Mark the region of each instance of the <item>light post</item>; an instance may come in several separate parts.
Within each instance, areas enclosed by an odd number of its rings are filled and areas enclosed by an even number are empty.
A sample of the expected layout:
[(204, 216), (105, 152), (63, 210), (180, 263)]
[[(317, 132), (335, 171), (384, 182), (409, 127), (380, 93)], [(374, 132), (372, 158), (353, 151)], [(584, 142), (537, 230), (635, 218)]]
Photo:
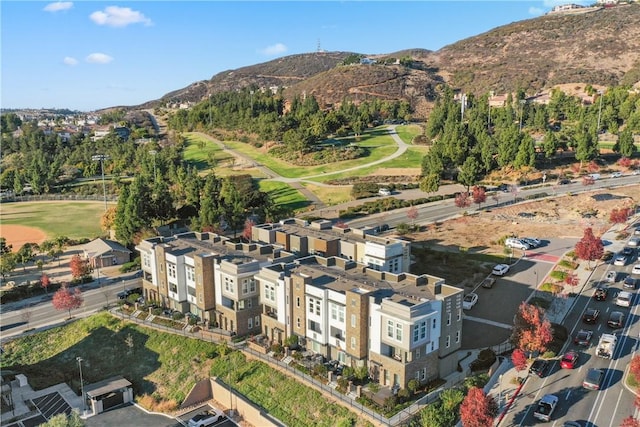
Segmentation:
[(599, 107), (598, 111), (597, 128), (597, 132), (599, 135), (600, 129), (601, 112), (602, 106), (602, 104), (603, 92), (601, 91), (596, 92), (599, 94)]
[(91, 159), (93, 160), (91, 161), (99, 161), (101, 166), (102, 181), (103, 187), (103, 192), (105, 211), (106, 213), (107, 209), (106, 190), (104, 172), (104, 167), (103, 165), (105, 160), (108, 160), (110, 157), (107, 155), (101, 154), (97, 154), (99, 155), (93, 155)]
[(499, 411), (502, 405), (502, 382), (503, 374), (500, 374), (498, 379), (499, 381), (499, 393), (498, 406)]
[(82, 367), (81, 362), (84, 360), (80, 357), (76, 357), (77, 362), (78, 362), (80, 377), (81, 394), (83, 415), (86, 411), (86, 403), (84, 393), (83, 379), (82, 372)]

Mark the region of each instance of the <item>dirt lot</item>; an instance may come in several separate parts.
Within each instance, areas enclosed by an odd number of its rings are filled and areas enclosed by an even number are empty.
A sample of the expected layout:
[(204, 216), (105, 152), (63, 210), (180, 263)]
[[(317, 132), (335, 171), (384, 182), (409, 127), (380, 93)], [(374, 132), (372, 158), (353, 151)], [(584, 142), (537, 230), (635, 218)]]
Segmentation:
[[(430, 225), (424, 231), (412, 235), (413, 244), (412, 251), (416, 261), (411, 271), (418, 274), (427, 273), (445, 278), (448, 283), (465, 286), (469, 284), (479, 283), (490, 271), (493, 265), (504, 257), (504, 247), (497, 242), (506, 235), (528, 236), (546, 239), (557, 237), (581, 238), (586, 227), (592, 227), (596, 235), (600, 235), (610, 227), (609, 216), (612, 209), (634, 206), (633, 201), (640, 201), (640, 184), (613, 190), (605, 189), (586, 194), (559, 197), (554, 199), (532, 201), (527, 203), (487, 209), (479, 213), (440, 223)], [(465, 252), (486, 255), (485, 262), (471, 262)], [(496, 203), (489, 198), (489, 206)]]

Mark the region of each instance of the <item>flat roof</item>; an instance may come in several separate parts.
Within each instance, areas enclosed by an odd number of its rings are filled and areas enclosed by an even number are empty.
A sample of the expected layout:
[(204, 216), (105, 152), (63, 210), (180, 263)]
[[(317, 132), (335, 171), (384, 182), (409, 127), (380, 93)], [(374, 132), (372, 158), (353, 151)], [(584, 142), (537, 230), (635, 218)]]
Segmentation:
[(131, 386), (131, 382), (130, 382), (121, 376), (115, 376), (99, 382), (97, 383), (91, 384), (85, 387), (85, 391), (88, 397), (97, 397), (114, 391), (120, 389), (125, 388)]

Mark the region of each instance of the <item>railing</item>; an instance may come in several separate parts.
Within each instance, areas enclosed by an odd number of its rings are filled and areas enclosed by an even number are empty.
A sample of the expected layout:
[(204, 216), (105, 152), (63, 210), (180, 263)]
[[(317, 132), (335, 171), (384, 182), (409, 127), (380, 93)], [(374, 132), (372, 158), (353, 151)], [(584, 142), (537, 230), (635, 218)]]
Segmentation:
[[(54, 201), (58, 200), (71, 201), (104, 201), (106, 196), (100, 195), (62, 194), (42, 194), (40, 195), (25, 195), (3, 196), (1, 201), (10, 202), (46, 201)], [(117, 202), (119, 196), (115, 195), (107, 195), (106, 200), (110, 202)]]

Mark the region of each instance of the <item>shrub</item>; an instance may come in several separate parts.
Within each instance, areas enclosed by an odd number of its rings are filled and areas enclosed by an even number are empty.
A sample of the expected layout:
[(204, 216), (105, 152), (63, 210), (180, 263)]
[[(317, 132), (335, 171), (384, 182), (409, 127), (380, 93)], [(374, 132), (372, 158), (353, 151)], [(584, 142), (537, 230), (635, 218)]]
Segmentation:
[(550, 277), (558, 281), (565, 281), (568, 274), (567, 272), (559, 270), (555, 270), (550, 273)]
[(558, 263), (559, 266), (573, 270), (577, 268), (578, 264), (572, 261), (571, 261), (564, 259)]
[(173, 320), (180, 320), (184, 318), (184, 314), (180, 312), (176, 311), (177, 312), (173, 312), (172, 317)]

